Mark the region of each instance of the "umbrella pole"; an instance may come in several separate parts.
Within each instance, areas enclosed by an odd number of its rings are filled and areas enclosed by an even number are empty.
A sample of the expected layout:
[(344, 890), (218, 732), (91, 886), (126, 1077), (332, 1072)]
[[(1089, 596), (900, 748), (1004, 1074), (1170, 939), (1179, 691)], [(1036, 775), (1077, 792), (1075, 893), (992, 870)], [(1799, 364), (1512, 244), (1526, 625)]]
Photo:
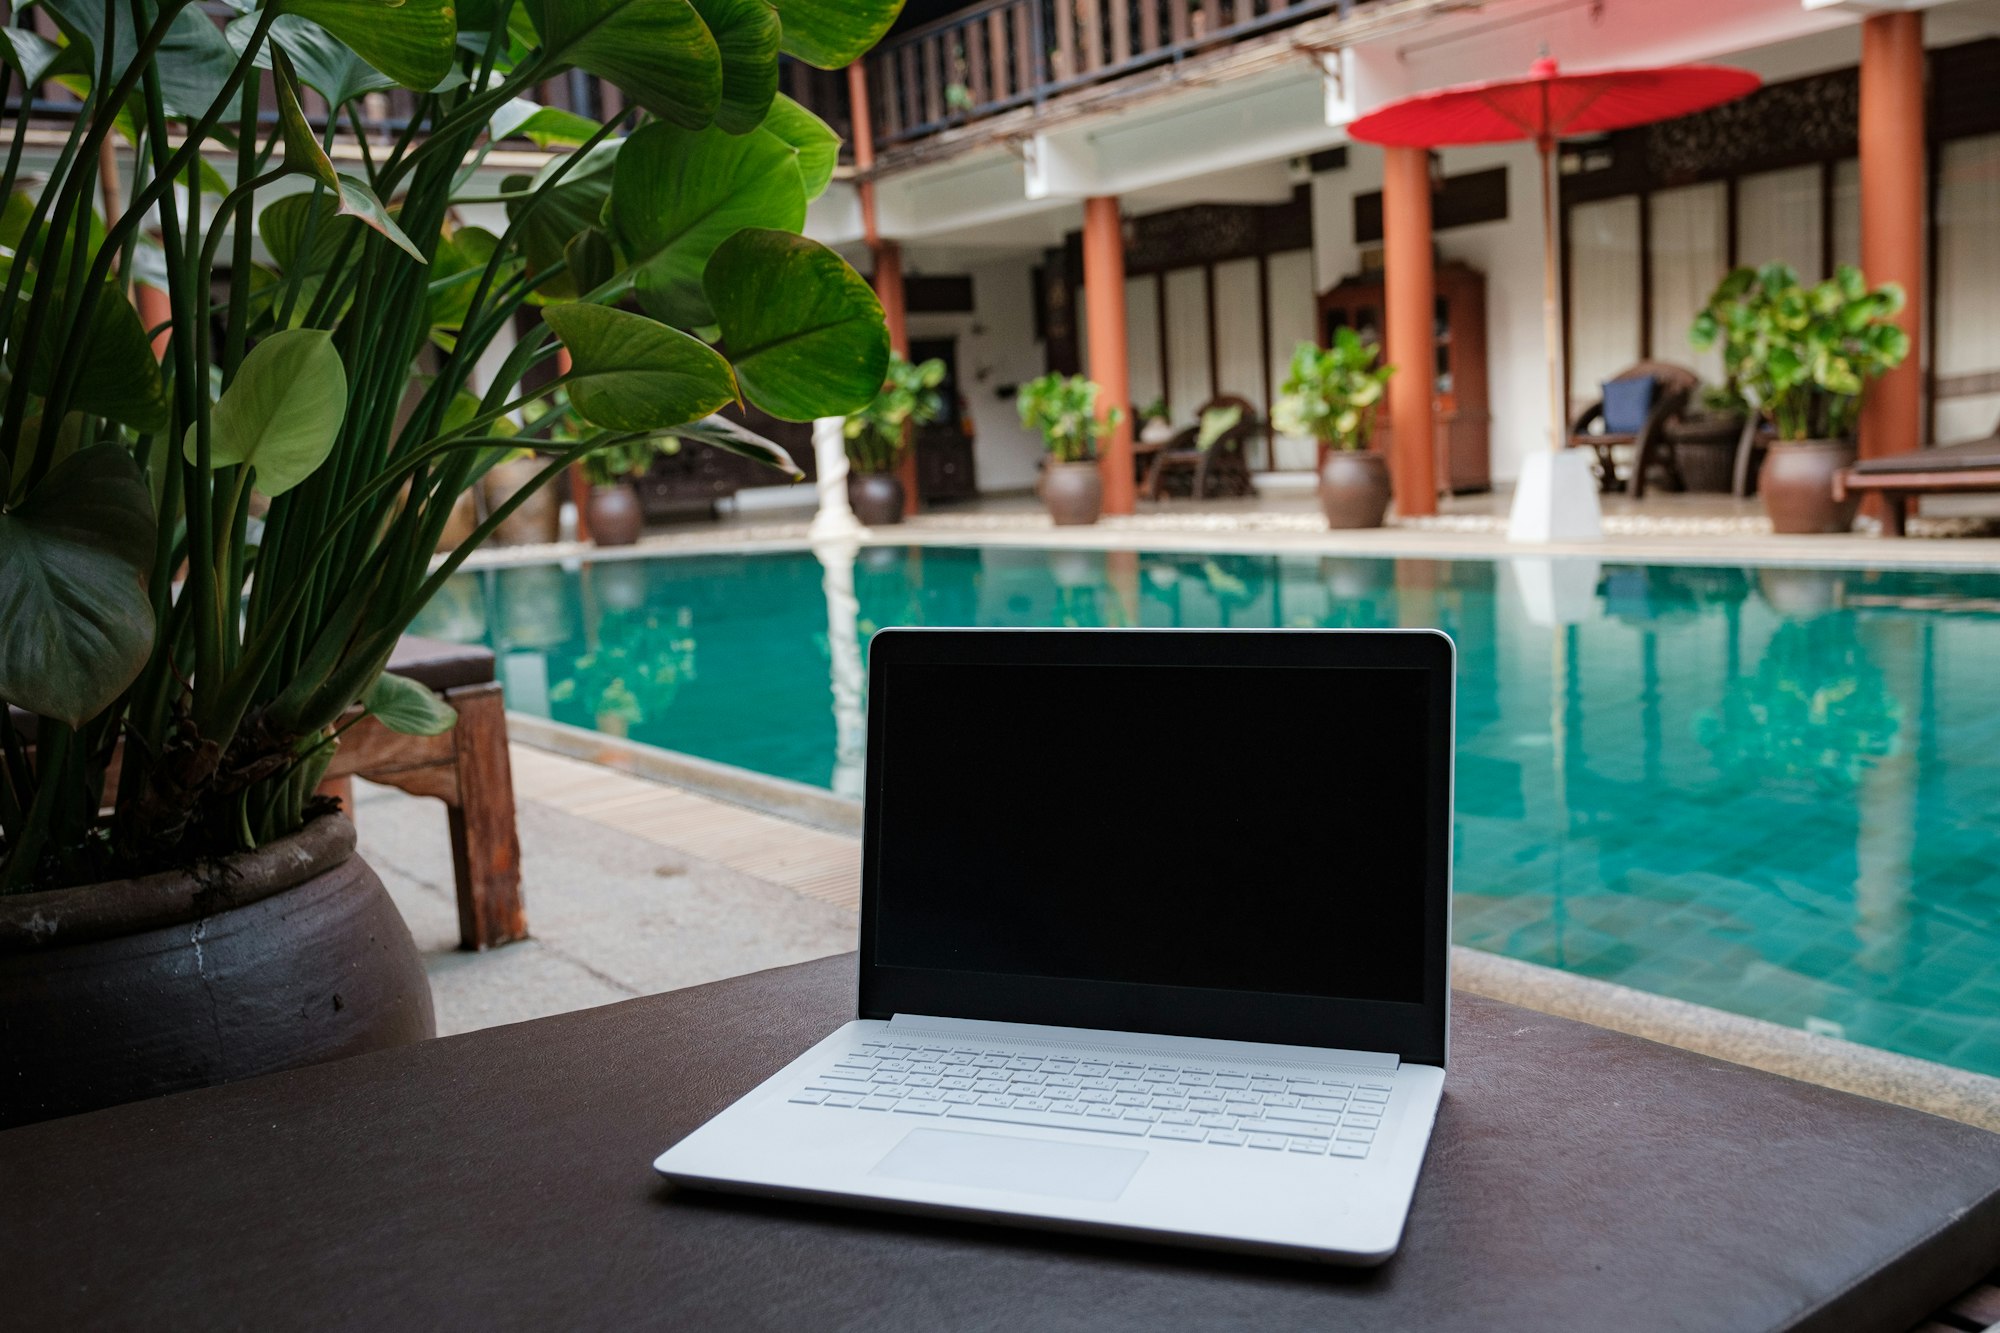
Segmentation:
[(1541, 199), (1544, 230), (1544, 290), (1543, 307), (1549, 378), (1550, 433), (1552, 448), (1560, 454), (1567, 446), (1567, 415), (1563, 392), (1564, 366), (1557, 301), (1557, 272), (1559, 264), (1557, 236), (1556, 207), (1552, 197), (1552, 172), (1553, 140), (1543, 136), (1537, 143), (1540, 171)]

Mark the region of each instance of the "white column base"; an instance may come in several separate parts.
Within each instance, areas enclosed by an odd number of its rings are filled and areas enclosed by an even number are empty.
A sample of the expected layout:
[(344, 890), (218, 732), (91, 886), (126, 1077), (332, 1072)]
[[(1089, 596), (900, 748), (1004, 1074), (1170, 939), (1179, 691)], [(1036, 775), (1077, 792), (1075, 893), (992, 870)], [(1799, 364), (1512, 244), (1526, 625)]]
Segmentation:
[(813, 438), (817, 478), (818, 510), (808, 530), (810, 543), (865, 541), (871, 534), (858, 520), (848, 503), (846, 485), (849, 468), (845, 449), (844, 418), (832, 417), (814, 421)]
[(1535, 452), (1526, 457), (1515, 491), (1508, 532), (1509, 541), (1524, 543), (1581, 542), (1597, 541), (1603, 538), (1602, 516), (1596, 479), (1592, 471), (1589, 452), (1581, 449), (1568, 449), (1558, 452)]

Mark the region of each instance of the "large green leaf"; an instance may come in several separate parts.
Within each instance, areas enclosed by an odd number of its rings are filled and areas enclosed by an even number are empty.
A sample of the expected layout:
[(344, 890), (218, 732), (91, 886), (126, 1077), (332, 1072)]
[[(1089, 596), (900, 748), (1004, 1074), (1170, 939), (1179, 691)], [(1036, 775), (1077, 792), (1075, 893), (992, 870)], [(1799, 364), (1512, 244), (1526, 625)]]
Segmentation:
[(427, 265), (428, 259), (400, 227), (369, 185), (358, 179), (338, 172), (320, 143), (304, 113), (298, 95), (296, 77), (287, 58), (280, 52), (274, 57), (273, 73), (287, 168), (312, 177), (333, 195), (339, 214), (352, 217), (379, 232), (416, 261)]
[(77, 45), (57, 46), (27, 28), (0, 27), (0, 62), (21, 72), (23, 85), (32, 86), (64, 75), (83, 72), (85, 48)]
[[(567, 158), (551, 162), (533, 177), (509, 177), (502, 183), (505, 192), (523, 196), (507, 205), (510, 219), (520, 222), (517, 237), (531, 273), (539, 273), (562, 260), (570, 242), (583, 231), (603, 225), (614, 177), (615, 163), (627, 141), (615, 139), (594, 147), (529, 210), (529, 195), (544, 190), (554, 171)], [(584, 293), (566, 272), (539, 290), (544, 297), (570, 299)]]
[(690, 0), (717, 43), (722, 69), (722, 94), (714, 123), (730, 133), (747, 133), (761, 126), (777, 92), (781, 27), (776, 10), (765, 0)]
[(818, 198), (829, 185), (837, 164), (840, 145), (839, 136), (816, 115), (782, 93), (774, 101), (762, 126), (763, 131), (778, 138), (797, 151), (799, 169), (808, 201)]
[[(146, 434), (167, 428), (171, 409), (160, 367), (137, 311), (116, 284), (106, 284), (94, 303), (79, 365), (66, 408), (114, 420)], [(45, 397), (53, 386), (56, 358), (61, 349), (48, 338), (30, 348), (30, 388)], [(26, 317), (22, 307), (16, 318)]]
[[(270, 51), (273, 45), (285, 53), (296, 67), (298, 81), (320, 93), (334, 108), (368, 93), (398, 87), (397, 81), (375, 69), (319, 24), (293, 14), (284, 14), (271, 23), (268, 42), (255, 59), (258, 68), (271, 69)], [(225, 29), (225, 37), (239, 54), (246, 47), (258, 20), (254, 13), (234, 19)]]
[(783, 25), (782, 51), (823, 69), (837, 69), (851, 64), (876, 45), (901, 13), (904, 0), (774, 0)]
[(0, 700), (76, 727), (101, 712), (133, 682), (150, 654), (155, 628), (147, 588), (156, 537), (153, 504), (144, 481), (128, 450), (108, 444), (81, 450), (55, 466), (22, 504), (0, 518), (0, 626)]
[(563, 65), (572, 65), (612, 82), (641, 106), (664, 119), (692, 129), (713, 123), (722, 95), (723, 73), (717, 42), (687, 0), (525, 0), (548, 56)]
[(703, 282), (740, 384), (750, 399), (774, 417), (796, 421), (847, 415), (869, 404), (882, 387), (888, 369), (889, 343), (881, 306), (867, 283), (834, 252), (806, 238), (779, 231), (748, 228), (721, 244), (709, 262)]
[(516, 135), (527, 138), (541, 148), (557, 145), (576, 146), (585, 142), (602, 127), (598, 122), (561, 108), (541, 106), (525, 99), (516, 98), (511, 100), (494, 113), (489, 121), (489, 136), (494, 144)]
[[(243, 463), (256, 469), (257, 488), (270, 497), (280, 495), (309, 477), (325, 460), (339, 432), (347, 405), (347, 375), (330, 333), (322, 330), (288, 330), (269, 336), (248, 352), (230, 385), (213, 408), (211, 418), (211, 462), (216, 467)], [(190, 425), (183, 447), (190, 462), (196, 459), (196, 427)]]
[(455, 49), (456, 15), (450, 0), (283, 0), (284, 11), (317, 22), (368, 64), (407, 88), (429, 92), (450, 73)]
[[(177, 14), (155, 58), (164, 108), (170, 116), (193, 118), (205, 113), (224, 88), (238, 57), (215, 24), (198, 6), (188, 5)], [(82, 72), (94, 79), (98, 68), (106, 5), (97, 0), (40, 0), (72, 43), (81, 45), (87, 68)], [(117, 7), (118, 20), (113, 41), (114, 79), (128, 69), (138, 47), (130, 4)], [(156, 0), (138, 0), (148, 26), (156, 20), (159, 11)]]
[(707, 416), (735, 398), (735, 386), (728, 363), (710, 347), (685, 333), (635, 314), (601, 306), (572, 303), (547, 307), (543, 316), (571, 354), (572, 367), (565, 384), (576, 413), (590, 424), (617, 431), (648, 431), (680, 426)]
[(713, 129), (693, 132), (658, 122), (631, 135), (619, 157), (611, 199), (611, 216), (615, 235), (634, 270), (639, 297), (650, 314), (681, 327), (708, 326), (715, 318), (702, 289), (702, 273), (718, 245), (746, 226), (798, 230), (804, 223), (806, 199), (795, 150), (772, 134), (736, 135)]
[(414, 680), (384, 671), (365, 694), (362, 700), (364, 709), (390, 731), (405, 735), (436, 736), (452, 729), (458, 716), (455, 710), (430, 688)]
[[(280, 197), (265, 208), (258, 218), (258, 234), (280, 271), (289, 274), (303, 266), (306, 273), (323, 273), (330, 267), (350, 231), (362, 224), (352, 217), (341, 215), (333, 198), (327, 193), (304, 192)], [(306, 250), (310, 232), (310, 253)]]

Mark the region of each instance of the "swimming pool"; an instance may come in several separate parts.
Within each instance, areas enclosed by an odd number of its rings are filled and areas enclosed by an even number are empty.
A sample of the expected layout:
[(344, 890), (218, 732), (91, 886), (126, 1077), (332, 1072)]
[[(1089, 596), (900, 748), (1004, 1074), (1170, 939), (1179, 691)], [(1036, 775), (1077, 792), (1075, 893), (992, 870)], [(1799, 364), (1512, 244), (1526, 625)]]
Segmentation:
[[(826, 568), (810, 551), (673, 557), (483, 571), (454, 578), (415, 629), (496, 648), (511, 708), (835, 790), (859, 791), (858, 670), (867, 633), (884, 625), (1442, 626), (1461, 646), (1455, 932), (1460, 944), (1988, 1073), (2000, 1075), (2000, 574), (1609, 564), (1569, 560), (1380, 560), (1292, 555), (1205, 555), (940, 547), (872, 547)], [(1339, 756), (1302, 755), (1263, 782), (1301, 783)], [(1173, 717), (1121, 717), (1107, 700), (1106, 727), (1172, 727)], [(1256, 709), (1249, 698), (1189, 701), (1188, 708)]]

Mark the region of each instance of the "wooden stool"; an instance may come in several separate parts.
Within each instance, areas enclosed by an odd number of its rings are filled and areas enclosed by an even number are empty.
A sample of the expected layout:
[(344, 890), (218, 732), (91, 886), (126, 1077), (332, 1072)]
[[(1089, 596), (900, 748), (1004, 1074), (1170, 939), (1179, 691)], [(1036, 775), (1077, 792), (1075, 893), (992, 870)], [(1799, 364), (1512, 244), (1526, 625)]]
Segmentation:
[(463, 950), (482, 950), (525, 939), (528, 933), (520, 889), (520, 853), (502, 692), (490, 649), (405, 635), (387, 667), (440, 693), (459, 715), (454, 728), (436, 737), (407, 736), (390, 731), (373, 718), (364, 718), (347, 728), (320, 790), (341, 798), (348, 813), (353, 814), (352, 779), (356, 775), (412, 794), (440, 799), (447, 805)]

